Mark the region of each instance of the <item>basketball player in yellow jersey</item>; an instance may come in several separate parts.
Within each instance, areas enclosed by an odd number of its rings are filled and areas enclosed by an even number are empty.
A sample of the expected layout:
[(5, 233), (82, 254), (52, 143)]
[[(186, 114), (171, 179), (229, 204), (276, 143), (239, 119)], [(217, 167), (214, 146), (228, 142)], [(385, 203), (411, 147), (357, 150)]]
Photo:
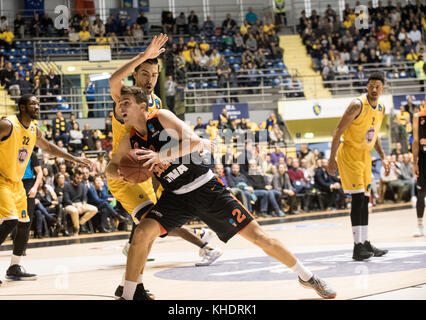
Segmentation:
[[(338, 166), (344, 192), (352, 195), (351, 210), (351, 221), (354, 240), (353, 259), (359, 261), (367, 259), (373, 256), (377, 257), (386, 254), (388, 250), (381, 250), (374, 247), (368, 240), (368, 206), (371, 187), (371, 159), (370, 152), (374, 147), (381, 159), (387, 173), (389, 169), (389, 164), (385, 157), (378, 135), (385, 112), (385, 107), (379, 99), (384, 90), (384, 76), (380, 73), (373, 73), (369, 77), (367, 85), (367, 93), (353, 100), (344, 113), (333, 135), (328, 171), (330, 175), (335, 175)], [(342, 136), (343, 142), (339, 143)]]
[[(151, 112), (156, 109), (162, 108), (161, 99), (153, 93), (155, 87), (159, 76), (159, 66), (157, 57), (165, 51), (163, 47), (169, 38), (164, 34), (160, 34), (159, 36), (155, 36), (144, 52), (140, 53), (114, 72), (109, 79), (110, 89), (111, 95), (114, 101), (114, 113), (112, 121), (113, 143), (113, 147), (112, 154), (115, 154), (118, 146), (123, 137), (130, 132), (131, 127), (124, 124), (121, 113), (118, 107), (118, 102), (120, 98), (120, 92), (125, 83), (123, 81), (131, 72), (135, 80), (135, 85), (144, 89), (149, 99), (148, 111)], [(108, 179), (107, 182), (109, 188), (114, 197), (121, 203), (123, 207), (134, 219), (135, 224), (138, 224), (141, 217), (135, 217), (135, 214), (145, 208), (149, 209), (157, 200), (151, 179), (139, 184), (134, 184), (128, 183), (122, 180), (112, 180)], [(202, 257), (202, 261), (196, 263), (197, 266), (204, 266), (209, 265), (222, 255), (222, 251), (208, 244), (208, 238), (211, 233), (206, 230), (201, 230), (200, 236), (196, 235), (188, 228), (182, 227), (174, 230), (170, 235), (174, 236), (178, 236), (192, 243), (200, 248), (200, 254)], [(122, 284), (118, 287), (115, 295), (117, 299), (121, 296), (121, 292), (125, 279), (123, 274)], [(130, 243), (132, 238), (135, 226), (134, 224), (129, 241), (124, 251), (126, 255)]]
[(92, 166), (91, 162), (87, 159), (74, 157), (46, 140), (39, 129), (32, 121), (38, 118), (40, 109), (37, 97), (31, 94), (26, 94), (21, 97), (18, 102), (19, 114), (7, 117), (0, 120), (0, 246), (12, 230), (17, 226), (17, 231), (14, 242), (13, 255), (11, 261), (11, 265), (6, 273), (6, 278), (10, 280), (35, 280), (37, 276), (24, 271), (20, 265), (23, 253), (25, 249), (30, 222), (27, 212), (27, 204), (26, 193), (21, 180), (35, 145), (54, 156), (60, 157), (73, 162), (86, 166)]

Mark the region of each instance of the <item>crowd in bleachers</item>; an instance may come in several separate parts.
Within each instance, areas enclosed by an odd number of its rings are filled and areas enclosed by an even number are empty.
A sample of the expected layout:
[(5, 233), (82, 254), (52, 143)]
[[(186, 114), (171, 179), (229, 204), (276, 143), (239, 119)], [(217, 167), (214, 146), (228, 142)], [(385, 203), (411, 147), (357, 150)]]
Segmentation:
[[(389, 68), (386, 73), (387, 78), (416, 78), (415, 69), (407, 64), (421, 59), (425, 59), (422, 30), (426, 29), (425, 5), (418, 0), (413, 5), (409, 2), (403, 7), (399, 1), (395, 6), (390, 0), (385, 7), (379, 0), (378, 6), (374, 8), (371, 1), (368, 7), (368, 29), (356, 25), (362, 23), (361, 17), (347, 2), (343, 14), (343, 21), (339, 19), (339, 15), (329, 4), (323, 15), (313, 9), (309, 18), (304, 10), (299, 20), (298, 30), (309, 53), (314, 61), (314, 68), (320, 71), (324, 80), (349, 79), (355, 79), (359, 82), (359, 86), (364, 86), (366, 81), (365, 69), (362, 65), (370, 64), (370, 67), (376, 67), (380, 65)], [(357, 68), (350, 65), (354, 64), (361, 65)]]

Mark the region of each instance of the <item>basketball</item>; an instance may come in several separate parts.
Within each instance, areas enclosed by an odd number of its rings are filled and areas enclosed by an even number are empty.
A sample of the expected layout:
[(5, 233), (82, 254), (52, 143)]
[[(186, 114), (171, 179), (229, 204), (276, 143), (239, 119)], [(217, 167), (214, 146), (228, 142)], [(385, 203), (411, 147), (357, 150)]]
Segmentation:
[(144, 160), (138, 160), (136, 154), (136, 150), (132, 149), (125, 155), (121, 158), (120, 162), (120, 166), (119, 168), (122, 175), (126, 181), (133, 183), (139, 183), (147, 180), (152, 176), (152, 172), (147, 168), (143, 167)]

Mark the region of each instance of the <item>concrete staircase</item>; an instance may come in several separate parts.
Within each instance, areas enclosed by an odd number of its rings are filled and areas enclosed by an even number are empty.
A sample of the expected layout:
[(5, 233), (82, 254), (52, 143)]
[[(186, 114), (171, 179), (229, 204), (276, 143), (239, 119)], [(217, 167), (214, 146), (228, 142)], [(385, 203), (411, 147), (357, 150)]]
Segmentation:
[(331, 92), (323, 86), (322, 78), (319, 72), (315, 72), (312, 67), (313, 63), (312, 59), (308, 54), (300, 36), (298, 35), (280, 35), (280, 47), (284, 49), (284, 62), (291, 75), (296, 74), (299, 78), (303, 85), (305, 95), (307, 99), (320, 99), (331, 98)]
[(3, 86), (0, 86), (0, 117), (11, 115), (15, 114), (17, 110), (15, 101), (12, 100), (9, 95), (6, 89), (5, 90)]

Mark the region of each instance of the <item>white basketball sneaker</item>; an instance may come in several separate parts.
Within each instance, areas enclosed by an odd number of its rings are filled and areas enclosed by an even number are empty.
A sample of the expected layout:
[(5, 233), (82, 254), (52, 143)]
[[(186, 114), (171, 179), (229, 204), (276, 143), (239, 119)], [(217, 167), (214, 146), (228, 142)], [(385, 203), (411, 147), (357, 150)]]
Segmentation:
[(423, 225), (418, 225), (414, 233), (413, 234), (414, 237), (419, 237), (424, 236), (424, 229)]
[(217, 260), (223, 253), (221, 249), (219, 248), (215, 248), (208, 245), (206, 246), (200, 250), (200, 255), (202, 256), (202, 260), (199, 262), (195, 263), (196, 266), (207, 266), (211, 264)]

